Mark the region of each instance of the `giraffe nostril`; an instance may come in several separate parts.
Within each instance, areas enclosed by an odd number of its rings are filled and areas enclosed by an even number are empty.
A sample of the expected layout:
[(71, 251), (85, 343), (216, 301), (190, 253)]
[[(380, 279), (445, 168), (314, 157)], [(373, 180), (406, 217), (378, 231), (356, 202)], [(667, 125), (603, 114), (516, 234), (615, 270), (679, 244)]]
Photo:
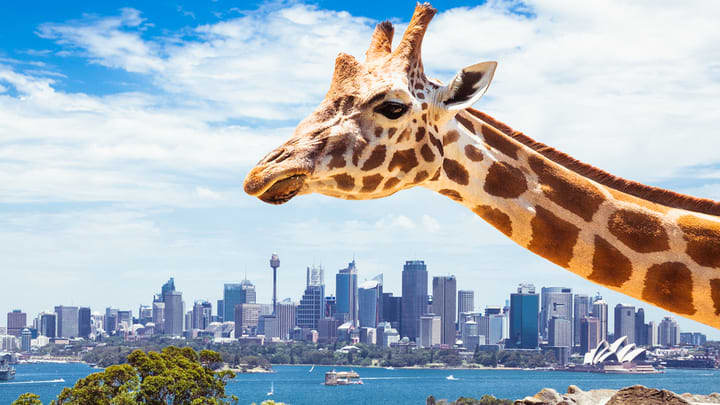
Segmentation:
[(279, 157), (285, 152), (283, 149), (279, 149), (270, 153), (264, 160), (265, 163), (271, 163), (277, 159)]
[(290, 155), (289, 153), (285, 152), (282, 156), (278, 157), (275, 161), (275, 163), (279, 163), (287, 159)]

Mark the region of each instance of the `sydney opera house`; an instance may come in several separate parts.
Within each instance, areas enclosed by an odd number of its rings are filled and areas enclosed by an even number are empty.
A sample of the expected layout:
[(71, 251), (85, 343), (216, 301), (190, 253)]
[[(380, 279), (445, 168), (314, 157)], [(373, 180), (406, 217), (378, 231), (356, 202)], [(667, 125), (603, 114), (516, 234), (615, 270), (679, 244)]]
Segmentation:
[(626, 363), (633, 362), (644, 354), (646, 350), (638, 347), (633, 343), (627, 344), (627, 336), (623, 336), (611, 344), (604, 340), (594, 349), (584, 355), (584, 365), (600, 365), (610, 363)]

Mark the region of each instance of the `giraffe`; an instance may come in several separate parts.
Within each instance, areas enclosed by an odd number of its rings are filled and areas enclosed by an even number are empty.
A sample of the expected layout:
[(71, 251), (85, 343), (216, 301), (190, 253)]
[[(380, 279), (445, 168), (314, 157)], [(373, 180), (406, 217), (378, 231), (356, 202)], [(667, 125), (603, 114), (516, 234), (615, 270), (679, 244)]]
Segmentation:
[(270, 204), (283, 204), (297, 195), (316, 193), (349, 200), (379, 199), (415, 186), (427, 187), (465, 206), (522, 247), (590, 281), (716, 328), (720, 328), (720, 203), (686, 196), (613, 176), (532, 139), (471, 106), (486, 92), (498, 64), (488, 61), (464, 68), (446, 85), (425, 75), (421, 59), (421, 44), (427, 27), (436, 12), (428, 3), (418, 4), (399, 44), (392, 50), (393, 26), (387, 21), (376, 25), (364, 63), (345, 53), (337, 56), (330, 89), (317, 109), (300, 122), (291, 138), (260, 161), (245, 178), (244, 191)]

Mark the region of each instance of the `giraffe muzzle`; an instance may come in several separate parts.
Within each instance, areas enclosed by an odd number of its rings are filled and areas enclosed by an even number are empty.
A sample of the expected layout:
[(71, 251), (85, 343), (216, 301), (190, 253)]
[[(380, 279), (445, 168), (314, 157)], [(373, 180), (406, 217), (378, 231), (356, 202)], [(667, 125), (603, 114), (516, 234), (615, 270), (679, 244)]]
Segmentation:
[(283, 204), (287, 202), (298, 194), (302, 188), (305, 181), (306, 175), (300, 174), (290, 176), (274, 182), (265, 192), (258, 196), (259, 199), (267, 203), (278, 205)]

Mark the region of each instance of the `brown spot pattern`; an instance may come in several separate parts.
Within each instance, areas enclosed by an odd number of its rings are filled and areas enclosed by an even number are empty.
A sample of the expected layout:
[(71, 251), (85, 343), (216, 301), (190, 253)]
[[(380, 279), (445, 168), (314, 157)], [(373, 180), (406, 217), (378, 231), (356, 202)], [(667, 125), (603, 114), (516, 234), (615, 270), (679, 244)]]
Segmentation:
[(426, 131), (424, 127), (419, 127), (416, 132), (415, 135), (416, 142), (418, 142), (424, 138)]
[(422, 170), (417, 173), (414, 180), (414, 183), (419, 183), (425, 180), (429, 177), (429, 173), (426, 171)]
[(652, 215), (632, 210), (622, 209), (613, 213), (608, 220), (608, 228), (611, 233), (627, 246), (639, 253), (648, 253), (669, 250), (669, 239), (667, 234), (661, 223), (660, 219)]
[(528, 246), (528, 249), (558, 265), (567, 268), (573, 256), (573, 249), (577, 241), (580, 230), (578, 227), (556, 216), (550, 211), (540, 206), (536, 206), (536, 216), (531, 220), (532, 238)]
[(375, 191), (376, 189), (383, 180), (383, 176), (379, 174), (375, 174), (375, 175), (363, 177), (363, 185), (360, 191), (364, 193), (371, 192)]
[(459, 123), (469, 130), (474, 134), (476, 134), (476, 132), (473, 123), (469, 120), (460, 114), (456, 114), (455, 118)]
[(504, 154), (517, 160), (517, 152), (520, 147), (499, 131), (487, 125), (482, 125), (481, 131), (486, 143)]
[(354, 178), (347, 174), (339, 174), (331, 176), (336, 182), (338, 188), (345, 191), (349, 191), (353, 189), (355, 184)]
[(422, 114), (421, 118), (424, 123), (427, 124), (427, 114), (425, 113), (423, 114)]
[(693, 315), (696, 311), (693, 302), (692, 289), (693, 291), (691, 270), (681, 262), (667, 262), (666, 263), (658, 264), (652, 266), (648, 269), (642, 294), (642, 298), (647, 301), (674, 312), (681, 314)]
[(469, 185), (469, 174), (467, 170), (458, 162), (454, 160), (450, 159), (443, 159), (443, 168), (445, 172), (449, 179), (461, 185)]
[(457, 141), (459, 138), (459, 134), (458, 132), (454, 130), (450, 130), (444, 135), (443, 140), (443, 146), (446, 146)]
[(720, 315), (720, 279), (710, 279), (711, 291), (711, 299), (712, 299), (716, 315)]
[(410, 128), (406, 128), (398, 137), (397, 141), (395, 142), (399, 143), (403, 142), (405, 140), (409, 140), (410, 138)]
[(433, 176), (430, 180), (431, 181), (437, 181), (439, 178), (441, 173), (441, 169), (439, 166), (438, 168)]
[(697, 263), (702, 266), (720, 268), (720, 223), (710, 221), (686, 214), (678, 219), (678, 223), (684, 234), (684, 238), (687, 242), (686, 253)]
[(595, 248), (592, 261), (593, 269), (592, 273), (587, 278), (605, 285), (619, 287), (630, 279), (632, 271), (632, 262), (616, 248), (600, 236), (596, 235), (594, 243)]
[(466, 155), (471, 161), (478, 162), (483, 160), (483, 155), (481, 151), (476, 147), (472, 145), (468, 144), (469, 145), (466, 145), (464, 149)]
[(397, 130), (398, 129), (393, 127), (388, 130), (388, 139), (391, 139), (394, 134), (395, 134)]
[(444, 156), (444, 149), (441, 141), (431, 134), (429, 134), (429, 138), (432, 144), (437, 148), (440, 155), (440, 156)]
[(399, 180), (397, 177), (393, 177), (389, 179), (388, 179), (385, 184), (384, 187), (385, 190), (392, 188), (400, 182), (400, 178)]
[(664, 214), (669, 212), (671, 208), (658, 204), (654, 203), (650, 201), (642, 199), (626, 193), (613, 189), (615, 188), (608, 187), (607, 189), (615, 199), (620, 201), (627, 202), (633, 204)]
[(407, 150), (396, 151), (393, 156), (389, 164), (388, 170), (391, 171), (396, 168), (400, 168), (404, 172), (408, 172), (419, 164), (414, 149), (405, 149)]
[(345, 166), (346, 162), (344, 156), (343, 156), (348, 147), (347, 141), (343, 138), (335, 138), (329, 147), (328, 154), (332, 157), (328, 165), (328, 169), (341, 168)]
[(602, 203), (605, 199), (595, 186), (588, 181), (576, 175), (573, 177), (545, 161), (537, 155), (534, 155), (529, 158), (529, 164), (532, 169), (538, 176), (539, 181), (543, 185), (542, 189), (546, 197), (560, 206), (583, 218), (585, 221), (590, 222)]
[(386, 157), (386, 146), (381, 144), (375, 147), (368, 158), (362, 166), (361, 170), (366, 171), (372, 170), (380, 166), (384, 161)]
[(456, 191), (451, 189), (442, 189), (438, 191), (439, 193), (448, 197), (456, 201), (461, 202), (463, 201), (463, 199), (459, 192)]
[(517, 198), (528, 189), (526, 179), (521, 170), (504, 162), (494, 162), (490, 167), (483, 188), (488, 194), (504, 198)]
[(380, 137), (382, 135), (383, 129), (382, 127), (375, 127), (374, 133), (376, 137)]
[(508, 237), (512, 237), (512, 226), (510, 217), (499, 209), (491, 207), (487, 205), (479, 205), (472, 209), (478, 215), (490, 224)]
[(363, 139), (361, 139), (357, 141), (356, 142), (353, 149), (352, 159), (353, 165), (357, 167), (359, 162), (359, 159), (361, 155), (365, 148), (369, 144)]
[(423, 159), (427, 162), (431, 162), (434, 160), (435, 156), (428, 144), (424, 144), (421, 148), (420, 153)]

